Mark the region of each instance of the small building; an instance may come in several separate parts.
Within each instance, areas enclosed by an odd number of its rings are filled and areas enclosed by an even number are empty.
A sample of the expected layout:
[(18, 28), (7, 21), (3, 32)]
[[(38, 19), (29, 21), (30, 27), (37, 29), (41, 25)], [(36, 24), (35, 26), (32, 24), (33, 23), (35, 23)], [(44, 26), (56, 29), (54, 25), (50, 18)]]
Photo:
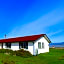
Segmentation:
[(51, 43), (50, 39), (48, 38), (46, 34), (40, 34), (38, 35), (34, 35), (21, 37), (11, 38), (5, 39), (1, 39), (0, 42), (0, 49), (7, 49), (16, 50), (23, 49), (28, 51), (33, 55), (39, 54), (42, 53), (49, 52), (49, 43)]

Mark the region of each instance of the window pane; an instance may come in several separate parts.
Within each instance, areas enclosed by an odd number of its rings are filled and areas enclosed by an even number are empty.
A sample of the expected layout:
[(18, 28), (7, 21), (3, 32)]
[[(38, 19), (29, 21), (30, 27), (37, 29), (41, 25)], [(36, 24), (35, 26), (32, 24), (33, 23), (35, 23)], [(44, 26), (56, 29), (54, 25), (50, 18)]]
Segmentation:
[(38, 42), (38, 48), (41, 48), (41, 42)]
[(5, 43), (6, 47), (7, 48), (11, 48), (11, 43)]
[(28, 49), (28, 42), (19, 42), (19, 46), (20, 50), (21, 48), (25, 48)]
[(24, 43), (24, 48), (28, 49), (28, 42), (24, 42), (23, 45)]
[(28, 49), (28, 42), (26, 42), (26, 49)]
[(44, 43), (42, 43), (42, 48), (44, 48)]
[(24, 41), (23, 45), (24, 43), (24, 48), (26, 48), (26, 43)]
[(19, 47), (20, 49), (23, 48), (23, 42), (19, 42)]

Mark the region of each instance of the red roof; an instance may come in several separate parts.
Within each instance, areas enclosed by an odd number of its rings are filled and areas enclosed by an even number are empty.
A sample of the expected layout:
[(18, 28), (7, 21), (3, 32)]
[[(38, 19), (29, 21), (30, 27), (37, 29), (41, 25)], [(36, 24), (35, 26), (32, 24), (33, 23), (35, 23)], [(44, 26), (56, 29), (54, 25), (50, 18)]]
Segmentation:
[(22, 37), (10, 38), (6, 39), (2, 39), (1, 38), (0, 43), (6, 43), (4, 42), (8, 43), (6, 42), (12, 42), (10, 43), (15, 42), (21, 42), (30, 41), (34, 41), (45, 35), (46, 34), (41, 34), (37, 35), (27, 36)]

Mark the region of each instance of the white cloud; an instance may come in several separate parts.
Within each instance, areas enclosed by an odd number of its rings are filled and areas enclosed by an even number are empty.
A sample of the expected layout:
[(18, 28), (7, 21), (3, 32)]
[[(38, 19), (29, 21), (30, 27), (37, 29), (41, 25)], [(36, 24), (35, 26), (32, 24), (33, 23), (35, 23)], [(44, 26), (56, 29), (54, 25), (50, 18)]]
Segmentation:
[(57, 34), (63, 32), (63, 30), (58, 30), (58, 31), (50, 33), (47, 34), (50, 36), (52, 36)]
[[(60, 9), (56, 9), (58, 10), (55, 10), (51, 12), (50, 12), (47, 14), (43, 16), (35, 21), (29, 23), (22, 26), (19, 26), (18, 28), (18, 26), (14, 28), (11, 32), (8, 33), (8, 37), (12, 37), (21, 36), (33, 34), (46, 33), (46, 29), (45, 28), (49, 26), (53, 25), (59, 22), (63, 19), (64, 19), (64, 15), (63, 14), (64, 10), (62, 11), (63, 10), (57, 11)], [(55, 33), (50, 33), (53, 34), (57, 34)]]

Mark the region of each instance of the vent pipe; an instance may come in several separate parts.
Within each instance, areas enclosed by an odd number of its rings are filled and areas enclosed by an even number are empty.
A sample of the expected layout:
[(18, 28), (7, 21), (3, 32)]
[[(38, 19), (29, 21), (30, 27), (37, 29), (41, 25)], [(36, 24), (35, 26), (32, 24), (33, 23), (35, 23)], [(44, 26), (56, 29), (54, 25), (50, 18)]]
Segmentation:
[(4, 37), (5, 37), (6, 40), (6, 33)]

